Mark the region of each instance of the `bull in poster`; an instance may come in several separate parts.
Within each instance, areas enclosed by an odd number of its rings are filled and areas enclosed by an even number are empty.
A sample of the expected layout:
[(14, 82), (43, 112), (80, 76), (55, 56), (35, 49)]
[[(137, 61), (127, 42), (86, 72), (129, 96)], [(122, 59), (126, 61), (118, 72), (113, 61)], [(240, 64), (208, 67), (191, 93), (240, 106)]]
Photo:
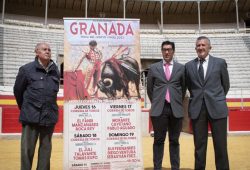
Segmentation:
[[(98, 43), (94, 40), (89, 42), (90, 50), (88, 51), (83, 51), (83, 54), (76, 66), (71, 72), (67, 72), (64, 76), (65, 80), (65, 86), (68, 87), (64, 94), (66, 100), (74, 99), (77, 100), (81, 100), (95, 98), (110, 98), (112, 99), (126, 97), (128, 100), (132, 97), (136, 97), (141, 98), (139, 89), (140, 81), (140, 76), (139, 65), (136, 59), (129, 56), (130, 48), (126, 47), (119, 46), (115, 54), (114, 54), (109, 58), (105, 61), (102, 62), (102, 52), (96, 47)], [(83, 60), (89, 60), (90, 65), (83, 71), (79, 70), (79, 66), (85, 61)], [(85, 74), (81, 73), (84, 72)]]

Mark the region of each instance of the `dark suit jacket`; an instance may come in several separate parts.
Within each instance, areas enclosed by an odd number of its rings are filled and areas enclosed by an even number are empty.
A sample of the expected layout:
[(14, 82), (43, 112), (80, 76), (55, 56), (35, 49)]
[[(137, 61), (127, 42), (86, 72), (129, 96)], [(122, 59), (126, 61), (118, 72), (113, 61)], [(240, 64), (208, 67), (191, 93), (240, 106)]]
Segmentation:
[(228, 93), (230, 86), (229, 78), (226, 61), (223, 59), (214, 57), (210, 55), (209, 58), (208, 66), (205, 79), (203, 86), (200, 79), (199, 80), (197, 64), (198, 66), (198, 60), (197, 58), (185, 64), (186, 78), (186, 84), (188, 89), (190, 93), (189, 107), (188, 111), (191, 119), (196, 119), (200, 113), (203, 99), (204, 98), (206, 106), (208, 110), (209, 115), (214, 119), (226, 118), (228, 114), (228, 110), (226, 102), (226, 94)]
[(177, 118), (183, 117), (184, 116), (183, 105), (183, 100), (185, 96), (185, 69), (184, 65), (180, 64), (176, 62), (173, 62), (173, 68), (169, 82), (166, 78), (163, 68), (163, 61), (161, 61), (151, 65), (148, 73), (147, 80), (147, 93), (149, 98), (151, 102), (151, 110), (150, 115), (153, 116), (160, 116), (162, 112), (165, 102), (165, 97), (167, 89), (168, 88), (169, 88), (171, 104), (172, 112), (173, 110), (173, 115)]

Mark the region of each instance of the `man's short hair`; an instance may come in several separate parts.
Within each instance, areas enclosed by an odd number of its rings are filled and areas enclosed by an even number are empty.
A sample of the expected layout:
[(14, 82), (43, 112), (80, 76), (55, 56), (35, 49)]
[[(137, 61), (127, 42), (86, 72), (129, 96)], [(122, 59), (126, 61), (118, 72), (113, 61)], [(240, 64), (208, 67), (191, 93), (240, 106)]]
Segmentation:
[(49, 46), (49, 44), (45, 42), (39, 42), (41, 43), (37, 43), (35, 47), (35, 50), (33, 51), (37, 52), (37, 51), (40, 47), (41, 45), (45, 44)]
[(204, 36), (199, 36), (196, 40), (196, 42), (201, 40), (205, 40), (203, 39), (207, 40), (209, 45), (211, 45), (210, 39), (208, 37)]
[(170, 41), (163, 41), (161, 47), (162, 50), (163, 48), (163, 46), (166, 45), (171, 45), (174, 52), (175, 50), (175, 43)]

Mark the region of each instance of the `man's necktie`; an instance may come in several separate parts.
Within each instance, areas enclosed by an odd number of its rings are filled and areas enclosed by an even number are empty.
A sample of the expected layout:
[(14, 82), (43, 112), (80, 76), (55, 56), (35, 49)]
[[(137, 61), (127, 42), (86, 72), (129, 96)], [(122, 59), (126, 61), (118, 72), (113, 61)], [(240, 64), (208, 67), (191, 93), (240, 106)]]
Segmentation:
[[(171, 77), (169, 66), (171, 64), (167, 63), (165, 65), (165, 75), (167, 80), (170, 80), (170, 75)], [(167, 100), (170, 104), (170, 96), (169, 89), (167, 89), (166, 96), (165, 95), (166, 102)]]
[(204, 74), (203, 63), (205, 60), (204, 59), (200, 59), (199, 62), (200, 62), (198, 70), (199, 76), (202, 82), (203, 85), (204, 82)]

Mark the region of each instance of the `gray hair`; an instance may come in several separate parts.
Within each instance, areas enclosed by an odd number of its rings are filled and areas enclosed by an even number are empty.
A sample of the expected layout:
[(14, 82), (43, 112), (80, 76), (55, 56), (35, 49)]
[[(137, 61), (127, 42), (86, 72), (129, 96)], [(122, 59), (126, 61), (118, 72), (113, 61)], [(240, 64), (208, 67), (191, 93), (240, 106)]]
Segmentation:
[(204, 39), (207, 40), (209, 45), (211, 45), (210, 39), (208, 37), (204, 36), (201, 36), (197, 38), (196, 41), (196, 42)]
[(39, 49), (41, 45), (45, 45), (44, 44), (49, 46), (49, 44), (45, 42), (39, 42), (41, 43), (37, 43), (35, 47), (35, 51), (34, 49), (35, 52)]

